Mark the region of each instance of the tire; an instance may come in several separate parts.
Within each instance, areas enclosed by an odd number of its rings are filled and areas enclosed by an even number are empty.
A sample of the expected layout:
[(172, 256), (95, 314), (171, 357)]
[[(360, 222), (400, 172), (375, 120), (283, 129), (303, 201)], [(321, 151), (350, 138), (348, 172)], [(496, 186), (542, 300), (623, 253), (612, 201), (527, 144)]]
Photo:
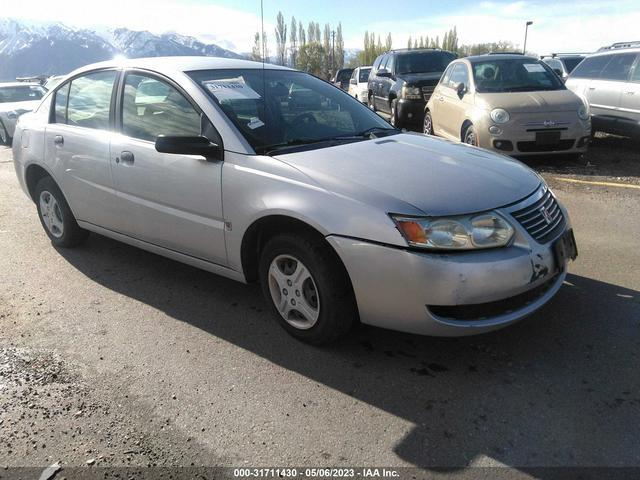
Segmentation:
[(423, 123), (423, 133), (427, 135), (434, 135), (433, 126), (433, 122), (431, 113), (427, 110), (425, 113)]
[(262, 250), (259, 268), (259, 276), (264, 296), (277, 320), (290, 335), (309, 344), (318, 345), (330, 343), (347, 334), (357, 319), (357, 309), (352, 288), (346, 271), (334, 251), (321, 239), (309, 234), (291, 234), (278, 234), (270, 239)]
[(390, 103), (390, 124), (397, 128), (402, 128), (402, 125), (400, 121), (397, 116), (397, 99), (392, 99)]
[(0, 145), (7, 145), (7, 146), (11, 145), (12, 141), (12, 139), (9, 135), (3, 122), (0, 119)]
[(471, 123), (465, 130), (463, 135), (462, 138), (463, 143), (470, 144), (468, 145), (478, 146), (478, 141), (476, 132), (474, 127)]
[(368, 101), (369, 107), (372, 111), (377, 112), (377, 109), (374, 102), (373, 96), (371, 93), (368, 97)]
[(35, 190), (35, 196), (38, 215), (45, 232), (48, 236), (54, 246), (62, 248), (70, 248), (79, 245), (85, 241), (89, 232), (79, 227), (61, 191), (53, 179), (47, 176), (41, 179), (37, 184)]

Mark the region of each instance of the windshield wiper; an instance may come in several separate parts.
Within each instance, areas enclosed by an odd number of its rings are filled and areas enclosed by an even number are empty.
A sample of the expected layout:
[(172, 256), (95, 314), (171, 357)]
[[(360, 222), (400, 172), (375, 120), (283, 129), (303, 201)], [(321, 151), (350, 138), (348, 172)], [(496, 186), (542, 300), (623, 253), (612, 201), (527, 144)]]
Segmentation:
[(335, 140), (334, 138), (324, 138), (320, 139), (308, 138), (295, 138), (284, 142), (273, 144), (261, 146), (259, 149), (259, 151), (266, 155), (268, 155), (273, 152), (280, 149), (291, 147), (307, 145), (326, 142), (328, 141)]
[(401, 130), (397, 128), (373, 127), (352, 135), (354, 137), (363, 137), (367, 138), (372, 136), (377, 138), (376, 134), (380, 133), (384, 133), (384, 136), (394, 133), (400, 133)]

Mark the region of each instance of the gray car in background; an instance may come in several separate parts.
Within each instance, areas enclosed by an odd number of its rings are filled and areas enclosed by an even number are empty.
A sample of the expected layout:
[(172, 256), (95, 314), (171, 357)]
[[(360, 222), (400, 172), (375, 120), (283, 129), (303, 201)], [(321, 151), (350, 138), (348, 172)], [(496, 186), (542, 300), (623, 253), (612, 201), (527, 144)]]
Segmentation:
[[(569, 260), (577, 255), (568, 213), (538, 175), (517, 161), (478, 148), (418, 134), (399, 132), (347, 93), (308, 74), (280, 67), (232, 59), (171, 57), (94, 64), (74, 72), (44, 99), (37, 110), (20, 118), (13, 149), (16, 172), (23, 189), (35, 203), (44, 230), (57, 248), (79, 245), (91, 231), (242, 282), (259, 281), (273, 314), (287, 331), (303, 341), (318, 344), (336, 339), (358, 321), (395, 330), (438, 336), (469, 335), (493, 330), (520, 320), (548, 302), (563, 285)], [(293, 92), (305, 92), (305, 97), (315, 99), (289, 108)]]
[(11, 144), (14, 133), (16, 123), (19, 116), (34, 109), (40, 102), (46, 91), (40, 84), (36, 83), (15, 82), (11, 83), (0, 83), (0, 144)]
[(618, 43), (602, 49), (597, 53), (589, 56), (578, 65), (567, 80), (566, 86), (586, 101), (590, 106), (592, 121), (592, 130), (636, 137), (640, 137), (640, 42)]

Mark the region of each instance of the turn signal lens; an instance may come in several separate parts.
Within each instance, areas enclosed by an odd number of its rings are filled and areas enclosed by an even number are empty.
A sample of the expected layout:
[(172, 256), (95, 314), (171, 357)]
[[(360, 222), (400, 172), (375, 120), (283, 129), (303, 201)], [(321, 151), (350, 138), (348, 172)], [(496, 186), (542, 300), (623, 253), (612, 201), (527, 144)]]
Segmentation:
[(413, 244), (426, 244), (426, 234), (422, 226), (418, 222), (410, 220), (398, 220), (396, 223), (403, 234), (408, 241)]

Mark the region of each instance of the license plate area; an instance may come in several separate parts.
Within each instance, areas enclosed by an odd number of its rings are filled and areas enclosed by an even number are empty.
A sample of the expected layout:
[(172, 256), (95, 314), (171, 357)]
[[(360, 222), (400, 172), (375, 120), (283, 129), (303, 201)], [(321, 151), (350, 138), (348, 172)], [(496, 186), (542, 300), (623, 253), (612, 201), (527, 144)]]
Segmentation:
[(535, 141), (537, 146), (543, 146), (554, 145), (559, 143), (561, 138), (561, 131), (543, 131), (541, 132), (536, 132)]
[(578, 250), (574, 234), (572, 229), (569, 229), (559, 238), (553, 243), (553, 253), (557, 269), (560, 271), (564, 270), (566, 264), (568, 260), (575, 260), (578, 255)]

